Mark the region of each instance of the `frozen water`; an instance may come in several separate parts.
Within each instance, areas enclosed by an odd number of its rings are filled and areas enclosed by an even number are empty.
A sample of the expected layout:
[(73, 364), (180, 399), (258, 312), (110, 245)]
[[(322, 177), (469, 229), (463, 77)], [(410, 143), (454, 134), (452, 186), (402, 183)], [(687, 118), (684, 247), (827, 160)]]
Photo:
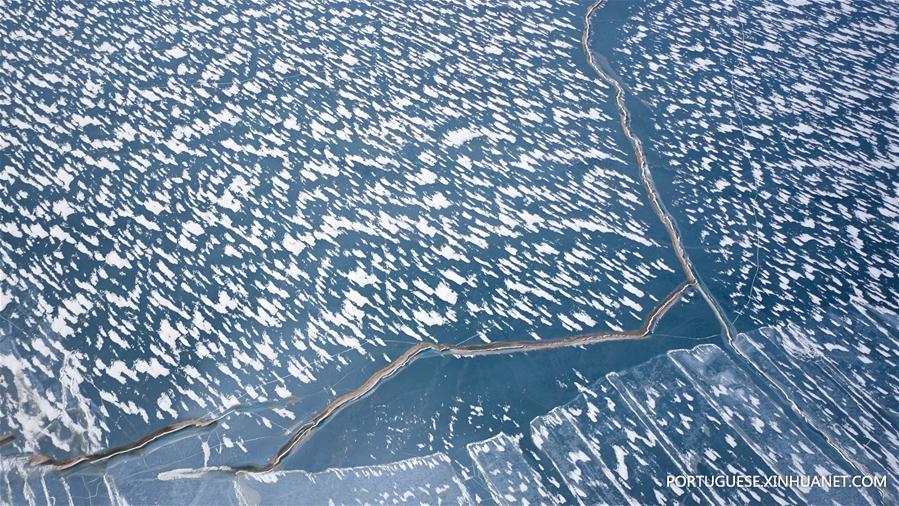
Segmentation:
[(489, 439), (469, 444), (468, 451), (484, 479), (489, 483), (491, 492), (498, 503), (515, 504), (541, 504), (550, 501), (551, 496), (544, 487), (539, 476), (526, 460), (519, 446), (520, 435), (511, 436), (501, 433)]

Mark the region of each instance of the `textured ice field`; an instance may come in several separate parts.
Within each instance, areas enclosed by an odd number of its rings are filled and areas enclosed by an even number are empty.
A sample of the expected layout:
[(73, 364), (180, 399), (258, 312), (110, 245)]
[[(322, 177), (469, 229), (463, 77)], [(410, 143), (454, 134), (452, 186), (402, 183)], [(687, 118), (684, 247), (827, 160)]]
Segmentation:
[[(897, 314), (862, 309), (847, 320), (840, 318), (815, 329), (784, 325), (738, 335), (735, 353), (707, 343), (688, 350), (676, 350), (583, 387), (576, 398), (535, 419), (518, 434), (502, 434), (468, 444), (464, 450), (471, 458), (466, 462), (438, 452), (391, 463), (320, 471), (281, 471), (237, 476), (212, 470), (200, 475), (186, 435), (102, 467), (88, 466), (75, 473), (58, 473), (25, 464), (20, 458), (0, 458), (0, 497), (15, 504), (24, 503), (160, 504), (183, 503), (206, 504), (366, 503), (523, 504), (561, 503), (594, 504), (890, 504), (897, 497), (894, 453), (877, 453), (895, 443), (899, 429), (890, 419), (890, 408), (859, 400), (859, 385), (842, 374), (822, 377), (818, 368), (831, 363), (835, 371), (849, 370), (866, 360), (864, 354), (853, 356), (838, 352), (845, 339), (817, 338), (830, 323), (853, 326), (893, 347), (899, 330)], [(668, 486), (667, 475), (711, 475), (738, 473), (805, 476), (867, 474), (887, 477), (886, 488), (713, 488)], [(809, 347), (795, 346), (803, 338)], [(884, 349), (885, 358), (898, 356)], [(808, 378), (801, 384), (791, 379)]]
[(542, 504), (552, 500), (552, 496), (545, 489), (540, 476), (527, 462), (519, 445), (520, 437), (512, 437), (501, 433), (489, 439), (469, 444), (467, 448), (479, 472), (488, 485), (491, 495), (499, 501), (510, 504)]
[(899, 298), (899, 76), (899, 19), (894, 1), (727, 0), (723, 1), (649, 0), (641, 2), (611, 2), (597, 15), (595, 48), (605, 55), (624, 84), (657, 181), (669, 180), (661, 189), (679, 225), (686, 244), (702, 276), (740, 329), (750, 329), (784, 320), (801, 321), (844, 306), (851, 297), (896, 309)]
[(588, 72), (579, 43), (582, 8), (578, 3), (298, 2), (181, 5), (49, 2), (5, 5), (2, 25), (0, 246), (3, 343), (0, 360), (2, 431), (16, 432), (19, 449), (63, 456), (124, 444), (176, 420), (287, 399), (284, 410), (262, 416), (255, 426), (270, 431), (271, 447), (316, 410), (421, 339), (451, 342), (560, 337), (590, 330), (635, 328), (653, 305), (681, 280), (664, 232), (649, 209), (607, 90)]
[[(676, 351), (661, 330), (655, 341), (567, 350), (604, 363), (588, 378), (560, 355), (529, 353), (479, 373), (484, 356), (454, 368), (423, 360), (396, 375), (380, 404), (357, 403), (331, 420), (332, 457), (303, 462), (328, 445), (310, 440), (275, 472), (235, 477), (219, 467), (264, 463), (329, 401), (353, 389), (417, 342), (469, 343), (563, 337), (598, 330), (632, 330), (683, 278), (664, 228), (651, 210), (609, 88), (589, 69), (580, 40), (587, 5), (579, 1), (217, 2), (0, 2), (0, 439), (0, 493), (0, 503), (197, 503), (322, 502), (658, 502), (868, 503), (899, 498), (899, 318), (895, 313), (899, 296), (899, 27), (895, 3), (822, 0), (612, 1), (595, 13), (590, 43), (601, 66), (619, 80), (662, 200), (675, 219), (697, 274), (741, 334), (733, 341)], [(888, 475), (886, 490), (687, 489), (665, 486), (666, 474), (844, 472)], [(129, 444), (171, 423), (195, 417), (216, 418), (217, 424), (175, 433), (132, 453), (62, 474), (25, 461), (34, 453), (60, 459)], [(701, 296), (693, 292), (662, 319), (689, 341), (720, 330)], [(363, 434), (371, 466), (339, 463), (361, 452), (351, 440)], [(407, 412), (393, 411), (390, 395), (418, 403)], [(557, 383), (539, 391), (529, 375)], [(439, 397), (464, 385), (474, 392)]]

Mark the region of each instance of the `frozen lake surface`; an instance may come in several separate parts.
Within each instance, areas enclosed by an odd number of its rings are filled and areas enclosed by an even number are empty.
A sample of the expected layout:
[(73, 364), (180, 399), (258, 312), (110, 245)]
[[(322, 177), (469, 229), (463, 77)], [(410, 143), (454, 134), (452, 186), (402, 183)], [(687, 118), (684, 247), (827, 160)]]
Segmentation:
[[(589, 4), (576, 0), (553, 2), (211, 2), (0, 2), (0, 436), (14, 436), (0, 446), (0, 502), (164, 503), (191, 496), (199, 503), (279, 503), (303, 493), (311, 502), (610, 502), (877, 501), (897, 495), (895, 478), (888, 490), (755, 490), (673, 490), (664, 475), (691, 471), (806, 474), (845, 471), (898, 476), (899, 436), (897, 318), (899, 247), (899, 17), (890, 3), (779, 0), (610, 2), (591, 13), (587, 44), (599, 68), (620, 84), (631, 130), (624, 131), (615, 87), (595, 73), (581, 43)], [(637, 160), (644, 155), (666, 214), (670, 215), (697, 277), (643, 340), (463, 358), (426, 351), (367, 395), (339, 410), (268, 472), (234, 476), (229, 469), (264, 465), (322, 410), (421, 343), (467, 346), (635, 331), (686, 278), (671, 238), (653, 205)], [(61, 472), (26, 459), (65, 464), (119, 447), (130, 451)]]

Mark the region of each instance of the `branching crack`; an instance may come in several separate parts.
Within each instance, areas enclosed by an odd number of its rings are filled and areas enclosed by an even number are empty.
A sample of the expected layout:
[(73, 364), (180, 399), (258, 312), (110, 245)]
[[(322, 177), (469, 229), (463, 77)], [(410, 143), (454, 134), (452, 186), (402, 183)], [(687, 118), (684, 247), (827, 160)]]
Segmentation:
[[(597, 65), (589, 43), (592, 17), (604, 4), (606, 0), (599, 0), (588, 8), (585, 14), (581, 42), (588, 64), (601, 80), (612, 86), (615, 91), (615, 102), (623, 132), (631, 144), (643, 184), (647, 192), (651, 207), (666, 230), (686, 279), (649, 312), (638, 329), (630, 331), (598, 332), (551, 340), (524, 340), (465, 345), (461, 344), (421, 343), (414, 345), (385, 367), (371, 375), (361, 386), (334, 399), (308, 422), (301, 426), (271, 458), (267, 464), (261, 466), (219, 467), (194, 470), (194, 475), (206, 472), (254, 473), (267, 472), (275, 469), (294, 448), (308, 438), (312, 432), (343, 408), (373, 392), (379, 385), (414, 362), (428, 351), (444, 356), (471, 357), (502, 353), (516, 353), (590, 345), (602, 342), (645, 339), (650, 335), (659, 321), (690, 287), (697, 289), (714, 312), (728, 341), (732, 338), (731, 325), (707, 289), (697, 280), (689, 257), (682, 243), (672, 217), (667, 213), (657, 191), (647, 164), (641, 142), (631, 131), (629, 113), (624, 100), (624, 91), (621, 83)], [(155, 431), (130, 445), (94, 454), (78, 456), (63, 460), (58, 460), (39, 455), (32, 458), (31, 463), (50, 465), (60, 469), (67, 469), (85, 462), (98, 462), (139, 449), (167, 435), (190, 428), (203, 428), (216, 424), (218, 418), (184, 420)]]

